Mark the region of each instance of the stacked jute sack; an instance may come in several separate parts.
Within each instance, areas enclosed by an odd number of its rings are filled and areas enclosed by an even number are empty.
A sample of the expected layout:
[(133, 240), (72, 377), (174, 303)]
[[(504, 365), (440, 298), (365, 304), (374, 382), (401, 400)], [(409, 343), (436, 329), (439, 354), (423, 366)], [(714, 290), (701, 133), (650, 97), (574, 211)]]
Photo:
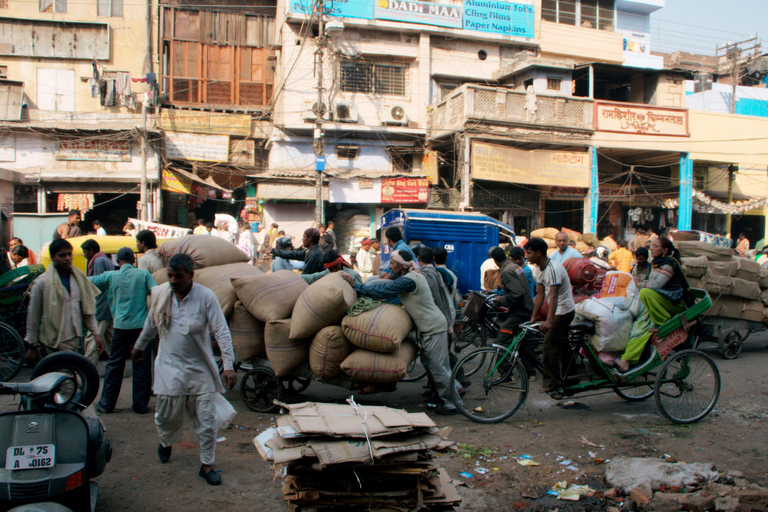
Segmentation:
[[(259, 269), (249, 264), (247, 256), (233, 244), (220, 238), (208, 235), (195, 235), (172, 240), (161, 245), (158, 250), (158, 255), (166, 266), (172, 256), (183, 253), (191, 257), (195, 265), (194, 282), (211, 289), (216, 296), (228, 322), (236, 355), (244, 361), (264, 352), (264, 324), (255, 319), (243, 305), (233, 285), (232, 279), (249, 280), (265, 275)], [(158, 284), (168, 281), (166, 268), (154, 273), (153, 277)], [(214, 348), (218, 349), (214, 340)]]
[(601, 245), (606, 246), (611, 252), (616, 250), (618, 246), (612, 239), (607, 237), (601, 241), (594, 235), (590, 233), (582, 234), (576, 231), (565, 228), (558, 230), (555, 228), (543, 228), (532, 231), (531, 236), (544, 239), (548, 245), (548, 255), (551, 255), (557, 249), (556, 240), (557, 233), (565, 233), (570, 241), (576, 242), (576, 249), (583, 254)]
[(283, 270), (266, 275), (231, 277), (232, 285), (247, 314), (253, 317), (254, 331), (259, 333), (263, 351), (240, 355), (244, 360), (265, 354), (276, 376), (285, 377), (307, 360), (317, 379), (324, 380), (343, 374), (354, 380), (373, 382), (396, 382), (405, 376), (406, 369), (415, 356), (416, 346), (407, 338), (412, 329), (410, 317), (401, 307), (385, 304), (356, 316), (347, 315), (357, 298), (354, 289), (337, 273), (330, 274), (310, 285), (293, 272)]
[(694, 241), (680, 241), (675, 243), (681, 253), (684, 272), (692, 288), (705, 289), (712, 297), (713, 305), (708, 314), (712, 316), (768, 323), (768, 269), (762, 269), (758, 263), (749, 259), (736, 256), (730, 248), (713, 247), (710, 243)]

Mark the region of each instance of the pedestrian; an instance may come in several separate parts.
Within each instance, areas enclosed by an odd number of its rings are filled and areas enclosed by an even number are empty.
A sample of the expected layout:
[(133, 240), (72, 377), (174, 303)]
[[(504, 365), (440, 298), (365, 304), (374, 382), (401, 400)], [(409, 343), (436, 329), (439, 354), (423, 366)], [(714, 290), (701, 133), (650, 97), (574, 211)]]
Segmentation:
[[(84, 355), (90, 359), (95, 365), (98, 361), (99, 355), (96, 350), (95, 334), (100, 335), (104, 342), (104, 349), (106, 353), (110, 353), (113, 336), (113, 320), (107, 295), (100, 292), (96, 299), (96, 311), (95, 316), (98, 328), (97, 332), (89, 331), (85, 338), (85, 344)], [(116, 270), (112, 260), (100, 249), (100, 245), (94, 239), (87, 239), (80, 245), (87, 262), (86, 276), (91, 277)]]
[(197, 225), (194, 230), (193, 233), (195, 235), (204, 235), (209, 234), (207, 229), (206, 228), (206, 224), (204, 219), (200, 218), (198, 219), (197, 220)]
[(428, 369), (434, 379), (440, 404), (436, 412), (440, 414), (449, 415), (459, 413), (452, 399), (451, 390), (452, 385), (448, 343), (448, 327), (445, 316), (436, 306), (428, 283), (410, 251), (396, 250), (391, 253), (389, 270), (395, 279), (368, 285), (354, 285), (359, 294), (382, 300), (398, 297), (412, 319), (418, 335), (421, 348), (421, 359), (424, 367)]
[(460, 311), (460, 307), (461, 295), (459, 291), (459, 283), (458, 278), (455, 273), (446, 267), (448, 251), (443, 247), (437, 247), (433, 249), (434, 257), (434, 264), (438, 271), (440, 271), (444, 278), (446, 273), (452, 278), (453, 285), (449, 287), (446, 280), (445, 282), (453, 302), (455, 311)]
[(142, 269), (152, 274), (165, 267), (157, 254), (157, 243), (155, 233), (150, 230), (141, 230), (136, 235), (136, 239), (138, 252), (142, 254), (138, 261), (137, 268)]
[[(271, 266), (271, 272), (275, 272), (279, 270), (293, 270), (289, 260), (280, 256), (276, 256), (273, 260)], [(291, 251), (293, 250), (291, 238), (286, 236), (278, 239), (276, 243), (276, 249), (283, 251)]]
[(22, 245), (16, 245), (10, 252), (10, 258), (13, 263), (13, 267), (17, 268), (29, 265), (29, 252), (28, 248)]
[(279, 238), (279, 227), (277, 223), (272, 223), (271, 226), (269, 233), (269, 243), (273, 249), (276, 245), (277, 238)]
[(72, 266), (72, 245), (64, 239), (56, 239), (49, 244), (49, 252), (51, 263), (45, 273), (33, 282), (29, 302), (27, 318), (27, 330), (25, 338), (30, 347), (27, 353), (27, 359), (38, 360), (39, 350), (44, 345), (47, 352), (68, 351), (79, 351), (83, 334), (83, 326), (94, 334), (97, 354), (104, 350), (104, 342), (98, 331), (96, 316), (96, 297), (99, 291), (78, 268)]
[(336, 236), (334, 230), (335, 224), (333, 220), (329, 220), (326, 225), (325, 236), (328, 241), (330, 246), (329, 250), (338, 251), (338, 247), (336, 241)]
[[(172, 444), (178, 441), (190, 422), (198, 436), (202, 465), (198, 474), (210, 485), (220, 485), (221, 477), (213, 468), (218, 432), (234, 415), (235, 411), (222, 395), (226, 387), (232, 390), (238, 379), (233, 369), (234, 355), (230, 333), (225, 318), (215, 294), (207, 288), (194, 282), (194, 262), (187, 254), (176, 254), (170, 260), (167, 267), (169, 281), (153, 290), (150, 310), (146, 319), (143, 330), (131, 353), (134, 361), (141, 361), (145, 356), (144, 352), (148, 344), (159, 335), (159, 351), (155, 363), (154, 391), (157, 396), (155, 420), (159, 436), (158, 457), (162, 463), (167, 463), (172, 453)], [(216, 341), (222, 356), (223, 370), (220, 378), (212, 347), (210, 332)]]
[(326, 270), (331, 273), (342, 272), (348, 275), (352, 278), (352, 283), (363, 284), (364, 281), (359, 273), (353, 269), (352, 265), (345, 260), (336, 250), (330, 250), (324, 254), (323, 264)]
[(368, 279), (373, 276), (373, 256), (370, 251), (371, 245), (371, 239), (367, 237), (361, 241), (361, 247), (356, 256), (356, 260), (361, 278), (364, 283)]
[[(126, 362), (136, 341), (141, 333), (147, 314), (147, 297), (157, 284), (148, 271), (134, 267), (135, 258), (132, 249), (123, 246), (117, 253), (119, 268), (118, 272), (108, 272), (89, 278), (108, 298), (114, 324), (114, 331), (109, 360), (106, 367), (101, 397), (96, 407), (97, 411), (105, 414), (114, 412), (122, 384)], [(133, 385), (132, 410), (138, 414), (145, 414), (149, 411), (148, 407), (151, 390), (151, 377), (150, 358), (134, 362), (132, 366)]]
[(481, 289), (487, 292), (491, 292), (497, 288), (500, 284), (498, 267), (491, 256), (492, 251), (497, 247), (491, 247), (487, 252), (488, 258), (481, 264), (480, 275)]
[(742, 256), (747, 256), (747, 252), (749, 251), (750, 247), (750, 243), (746, 236), (743, 232), (739, 234), (736, 247), (736, 251)]
[(649, 250), (644, 246), (637, 249), (635, 252), (636, 263), (631, 270), (631, 273), (637, 284), (643, 283), (649, 279), (652, 267), (648, 260), (649, 260)]
[(617, 241), (618, 249), (612, 252), (609, 256), (609, 264), (615, 267), (618, 271), (630, 273), (634, 262), (634, 255), (627, 247), (628, 243), (624, 240), (621, 239)]
[(627, 245), (628, 250), (634, 253), (640, 248), (645, 248), (650, 238), (645, 234), (645, 230), (642, 228), (637, 228), (635, 236), (631, 239)]
[(81, 217), (80, 210), (73, 209), (68, 211), (68, 217), (67, 221), (59, 225), (54, 232), (52, 240), (72, 238), (81, 236), (82, 234), (79, 224)]
[(215, 235), (214, 230), (215, 228), (213, 223), (209, 222), (205, 225), (206, 234), (209, 235)]
[(558, 250), (552, 253), (550, 257), (552, 260), (562, 264), (568, 259), (573, 258), (582, 258), (581, 253), (573, 247), (568, 246), (568, 238), (567, 234), (563, 232), (559, 232), (556, 236), (555, 239)]
[[(387, 244), (391, 249), (391, 254), (397, 251), (405, 251), (411, 255), (411, 262), (418, 267), (415, 255), (411, 249), (403, 240), (402, 233), (398, 227), (392, 226), (385, 231), (385, 236), (387, 240)], [(393, 279), (391, 271), (391, 263), (379, 274), (379, 279)]]
[[(507, 347), (518, 333), (519, 325), (529, 320), (533, 312), (533, 298), (525, 271), (520, 265), (509, 259), (503, 249), (495, 248), (492, 252), (491, 256), (499, 267), (501, 284), (501, 294), (493, 298), (496, 303), (507, 308), (509, 312), (506, 319), (500, 324), (500, 333), (494, 343)], [(527, 354), (530, 359), (526, 358), (522, 360), (531, 381), (535, 380), (536, 370), (534, 363), (537, 342), (526, 339), (520, 347), (521, 351)], [(517, 246), (512, 249), (523, 250)]]
[(103, 228), (101, 222), (98, 220), (94, 220), (92, 224), (93, 228), (96, 230), (96, 235), (99, 236), (107, 236), (106, 230)]
[[(18, 237), (14, 237), (10, 239), (8, 252), (9, 262), (13, 265), (13, 261), (11, 257), (11, 253), (15, 247), (20, 245), (24, 245), (23, 240)], [(27, 265), (32, 265), (36, 264), (36, 258), (33, 252), (28, 250), (28, 254), (27, 258), (28, 262)]]
[(380, 242), (375, 238), (372, 242), (371, 247), (369, 251), (373, 257), (372, 268), (372, 272), (373, 276), (379, 276), (380, 274), (381, 259), (380, 246)]
[(210, 233), (229, 242), (235, 245), (235, 237), (233, 233), (229, 230), (229, 226), (228, 222), (222, 221), (219, 225), (216, 232)]
[(245, 221), (241, 221), (240, 227), (240, 231), (238, 239), (238, 246), (249, 259), (249, 263), (253, 265), (258, 254), (258, 245), (249, 222)]
[(302, 270), (302, 274), (313, 274), (325, 270), (323, 263), (323, 252), (319, 245), (320, 235), (319, 231), (313, 228), (309, 228), (304, 232), (302, 240), (302, 249), (296, 250), (288, 250), (272, 249), (270, 254), (289, 260), (304, 261), (304, 266)]
[(133, 237), (137, 234), (137, 230), (135, 226), (132, 222), (128, 221), (123, 228), (123, 231), (126, 237), (127, 236)]
[(525, 246), (526, 255), (528, 260), (539, 267), (540, 273), (538, 280), (533, 312), (530, 318), (531, 323), (535, 323), (546, 299), (548, 305), (547, 318), (540, 323), (540, 330), (546, 334), (543, 343), (543, 392), (552, 392), (563, 386), (563, 352), (567, 350), (567, 338), (569, 326), (575, 315), (575, 305), (573, 301), (570, 279), (563, 266), (558, 262), (547, 257), (548, 244), (542, 238), (531, 238)]

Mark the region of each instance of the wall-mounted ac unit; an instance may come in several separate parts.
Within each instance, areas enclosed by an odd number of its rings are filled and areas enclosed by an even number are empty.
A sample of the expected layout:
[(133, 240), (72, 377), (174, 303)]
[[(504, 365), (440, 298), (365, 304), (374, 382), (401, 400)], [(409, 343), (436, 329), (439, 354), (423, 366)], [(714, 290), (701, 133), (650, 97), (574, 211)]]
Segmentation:
[[(302, 111), (302, 119), (306, 122), (313, 122), (317, 120), (316, 114), (317, 106), (317, 102), (309, 101), (304, 101), (304, 107)], [(324, 103), (322, 105), (323, 118), (327, 120), (328, 116), (327, 108)]]
[(354, 123), (358, 123), (358, 112), (355, 106), (350, 104), (342, 103), (337, 103), (334, 107), (333, 119), (337, 122)]
[(404, 105), (398, 104), (382, 104), (379, 109), (379, 117), (381, 124), (388, 125), (406, 125), (408, 121)]

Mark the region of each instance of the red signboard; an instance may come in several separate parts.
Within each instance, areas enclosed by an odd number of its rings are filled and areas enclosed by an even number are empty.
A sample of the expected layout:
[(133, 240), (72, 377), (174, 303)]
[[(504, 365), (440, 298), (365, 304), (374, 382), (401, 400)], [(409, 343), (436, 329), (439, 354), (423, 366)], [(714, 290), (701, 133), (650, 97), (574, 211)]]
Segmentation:
[(397, 179), (382, 180), (381, 189), (381, 203), (424, 203), (428, 202), (429, 196), (429, 179), (417, 179), (401, 178)]

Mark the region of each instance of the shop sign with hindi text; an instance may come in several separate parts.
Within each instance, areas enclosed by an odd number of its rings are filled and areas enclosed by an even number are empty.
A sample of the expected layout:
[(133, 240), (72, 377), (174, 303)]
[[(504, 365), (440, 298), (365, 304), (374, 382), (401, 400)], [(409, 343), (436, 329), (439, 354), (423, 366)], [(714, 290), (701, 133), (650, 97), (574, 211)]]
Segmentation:
[(650, 106), (613, 102), (596, 101), (594, 105), (595, 114), (594, 118), (596, 131), (661, 136), (689, 137), (688, 110), (681, 108), (655, 107)]
[(429, 199), (429, 180), (425, 178), (418, 178), (416, 179), (408, 178), (382, 180), (381, 189), (381, 203), (427, 203)]
[(131, 162), (130, 145), (130, 140), (102, 140), (94, 139), (92, 140), (60, 140), (56, 143), (55, 156), (56, 160), (65, 161), (97, 161), (120, 162)]
[(474, 142), (472, 148), (472, 177), (476, 179), (533, 185), (588, 188), (591, 158), (588, 152), (576, 152), (537, 150), (525, 150), (497, 144)]

